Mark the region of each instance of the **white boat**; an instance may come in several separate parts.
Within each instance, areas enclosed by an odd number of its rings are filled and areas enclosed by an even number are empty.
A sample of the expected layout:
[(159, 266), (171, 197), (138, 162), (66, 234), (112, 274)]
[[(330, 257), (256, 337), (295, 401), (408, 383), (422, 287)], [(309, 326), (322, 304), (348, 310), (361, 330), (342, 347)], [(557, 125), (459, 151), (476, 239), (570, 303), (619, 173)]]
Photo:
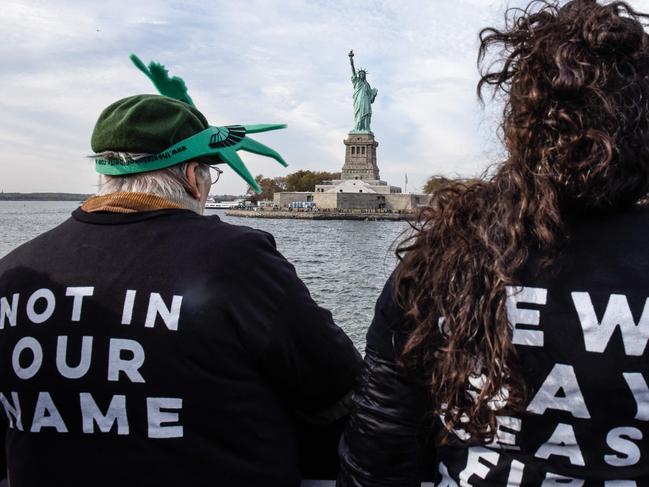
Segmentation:
[(226, 209), (233, 208), (245, 205), (245, 199), (243, 198), (230, 201), (223, 201), (219, 202), (211, 201), (206, 201), (205, 206), (206, 209)]

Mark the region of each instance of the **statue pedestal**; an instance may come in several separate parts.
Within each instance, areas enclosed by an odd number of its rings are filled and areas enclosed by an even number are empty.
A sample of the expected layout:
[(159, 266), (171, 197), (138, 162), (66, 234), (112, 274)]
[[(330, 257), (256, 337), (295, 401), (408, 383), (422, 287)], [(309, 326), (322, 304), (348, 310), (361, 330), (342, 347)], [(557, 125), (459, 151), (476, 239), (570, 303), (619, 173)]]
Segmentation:
[(377, 162), (376, 150), (378, 143), (371, 132), (364, 133), (360, 132), (350, 132), (347, 138), (343, 141), (346, 147), (345, 163), (343, 164), (341, 179), (344, 180), (356, 179), (361, 180), (380, 180)]

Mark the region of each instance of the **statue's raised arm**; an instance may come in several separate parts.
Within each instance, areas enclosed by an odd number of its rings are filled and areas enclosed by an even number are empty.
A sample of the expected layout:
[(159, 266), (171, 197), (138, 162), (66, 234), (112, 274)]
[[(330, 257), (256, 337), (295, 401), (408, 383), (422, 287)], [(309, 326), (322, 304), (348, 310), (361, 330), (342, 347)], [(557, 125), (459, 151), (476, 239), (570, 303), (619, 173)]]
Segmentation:
[(354, 55), (353, 50), (350, 50), (349, 54), (348, 54), (350, 61), (353, 78), (354, 77), (356, 76), (356, 72), (353, 59)]

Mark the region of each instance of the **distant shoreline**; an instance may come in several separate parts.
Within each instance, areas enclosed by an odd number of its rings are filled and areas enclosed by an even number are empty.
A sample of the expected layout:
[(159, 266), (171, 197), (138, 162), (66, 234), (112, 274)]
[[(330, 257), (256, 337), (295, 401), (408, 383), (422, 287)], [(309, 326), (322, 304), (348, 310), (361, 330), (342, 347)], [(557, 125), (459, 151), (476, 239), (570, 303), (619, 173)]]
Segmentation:
[[(78, 201), (76, 202), (84, 201), (94, 195), (92, 194), (69, 193), (51, 192), (37, 192), (31, 193), (9, 192), (0, 192), (0, 201)], [(215, 201), (220, 201), (224, 200), (228, 201), (233, 199), (246, 197), (239, 195), (210, 195), (210, 197), (215, 199)]]
[(373, 221), (406, 221), (415, 219), (414, 213), (390, 213), (368, 212), (357, 211), (351, 212), (345, 212), (329, 211), (325, 212), (313, 211), (296, 211), (271, 210), (259, 211), (232, 209), (225, 212), (227, 216), (250, 218), (291, 219), (320, 220), (340, 220)]
[(56, 192), (48, 193), (14, 193), (2, 192), (0, 195), (0, 201), (75, 201), (77, 202), (84, 201), (89, 198), (92, 194), (62, 193), (54, 193)]

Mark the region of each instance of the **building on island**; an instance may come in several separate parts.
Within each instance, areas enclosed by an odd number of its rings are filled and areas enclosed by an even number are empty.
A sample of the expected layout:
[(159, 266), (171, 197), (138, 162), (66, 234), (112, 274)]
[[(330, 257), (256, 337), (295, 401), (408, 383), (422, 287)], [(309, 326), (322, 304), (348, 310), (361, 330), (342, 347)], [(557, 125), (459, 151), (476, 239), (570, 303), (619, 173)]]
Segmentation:
[(402, 193), (401, 187), (393, 186), (380, 179), (376, 150), (379, 145), (372, 133), (360, 133), (350, 132), (344, 143), (346, 147), (345, 160), (341, 173), (341, 179), (328, 181), (316, 186), (313, 192), (288, 192), (274, 193), (274, 205), (281, 208), (290, 207), (293, 203), (306, 202), (313, 202), (317, 208), (331, 210), (377, 210), (408, 211), (426, 203), (429, 195)]

